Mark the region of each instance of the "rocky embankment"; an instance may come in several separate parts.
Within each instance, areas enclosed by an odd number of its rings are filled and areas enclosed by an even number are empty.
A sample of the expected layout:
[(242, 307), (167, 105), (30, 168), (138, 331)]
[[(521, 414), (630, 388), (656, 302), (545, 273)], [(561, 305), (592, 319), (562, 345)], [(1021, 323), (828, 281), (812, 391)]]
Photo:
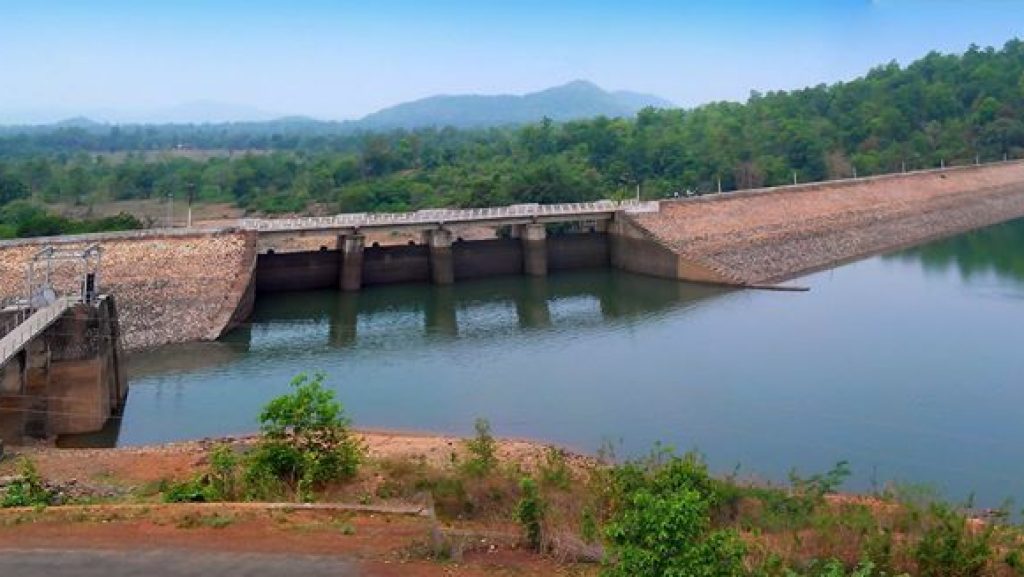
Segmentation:
[(731, 193), (662, 203), (660, 213), (633, 216), (634, 223), (652, 239), (675, 252), (683, 263), (717, 271), (721, 283), (748, 285), (777, 282), (842, 263), (1024, 216), (1024, 162), (1011, 162), (1002, 164), (958, 168)]
[[(147, 231), (5, 241), (0, 242), (0, 300), (24, 294), (26, 266), (37, 252), (50, 245), (63, 249), (80, 250), (92, 244), (99, 244), (103, 250), (99, 272), (99, 290), (115, 296), (124, 348), (133, 350), (173, 343), (214, 339), (227, 327), (243, 299), (251, 278), (256, 255), (256, 237), (242, 232), (227, 229), (208, 231)], [(74, 291), (81, 277), (81, 261), (55, 262), (52, 279), (59, 290)]]

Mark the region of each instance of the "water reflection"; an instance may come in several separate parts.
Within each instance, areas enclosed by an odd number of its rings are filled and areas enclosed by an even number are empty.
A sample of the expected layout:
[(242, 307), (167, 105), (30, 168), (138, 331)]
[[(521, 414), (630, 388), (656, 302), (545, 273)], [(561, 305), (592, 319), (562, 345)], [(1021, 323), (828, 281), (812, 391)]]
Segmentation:
[(969, 282), (993, 275), (1000, 279), (1024, 285), (1024, 218), (992, 226), (889, 255), (886, 259), (918, 262), (926, 271), (935, 272), (957, 271), (962, 279)]
[(437, 345), (447, 340), (488, 339), (518, 331), (574, 330), (643, 317), (673, 309), (694, 307), (703, 301), (729, 293), (727, 289), (600, 271), (539, 278), (513, 277), (476, 281), (442, 287), (417, 284), (376, 287), (355, 294), (328, 290), (277, 294), (258, 301), (250, 322), (227, 335), (210, 353), (197, 354), (196, 347), (203, 350), (208, 344), (168, 347), (133, 358), (133, 375), (143, 377), (233, 363), (238, 357), (256, 352), (268, 358), (285, 358), (298, 352), (324, 348), (343, 349), (385, 340), (398, 349)]

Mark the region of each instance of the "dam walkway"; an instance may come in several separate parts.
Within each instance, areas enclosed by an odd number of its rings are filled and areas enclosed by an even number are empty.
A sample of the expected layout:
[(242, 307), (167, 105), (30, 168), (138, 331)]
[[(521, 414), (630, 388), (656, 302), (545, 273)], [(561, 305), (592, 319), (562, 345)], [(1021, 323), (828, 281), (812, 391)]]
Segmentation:
[(265, 233), (279, 232), (353, 230), (381, 228), (387, 229), (407, 227), (418, 228), (436, 228), (451, 224), (485, 224), (493, 226), (611, 219), (616, 212), (637, 213), (650, 213), (659, 211), (659, 202), (630, 200), (622, 201), (603, 200), (591, 202), (551, 204), (519, 204), (510, 206), (464, 209), (433, 209), (395, 213), (349, 213), (320, 217), (259, 219), (241, 219), (240, 228)]
[(0, 367), (4, 366), (29, 343), (39, 336), (57, 320), (63, 316), (78, 300), (73, 297), (59, 297), (51, 303), (37, 310), (3, 336), (0, 340)]

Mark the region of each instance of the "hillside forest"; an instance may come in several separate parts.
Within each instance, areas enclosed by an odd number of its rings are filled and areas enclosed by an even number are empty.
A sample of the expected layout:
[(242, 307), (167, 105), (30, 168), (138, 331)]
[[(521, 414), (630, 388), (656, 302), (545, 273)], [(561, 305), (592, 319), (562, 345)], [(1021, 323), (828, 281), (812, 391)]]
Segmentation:
[[(1024, 156), (1024, 41), (1010, 40), (1001, 49), (972, 47), (962, 54), (932, 53), (904, 67), (894, 62), (876, 67), (858, 79), (797, 90), (750, 94), (745, 103), (716, 102), (689, 109), (644, 109), (632, 118), (601, 117), (557, 123), (547, 119), (531, 124), (474, 129), (443, 127), (375, 132), (344, 130), (336, 124), (295, 118), (263, 123), (203, 125), (114, 126), (77, 122), (46, 126), (0, 128), (0, 236), (27, 236), (96, 227), (67, 220), (40, 229), (40, 222), (60, 217), (47, 213), (46, 204), (91, 205), (124, 199), (194, 198), (196, 202), (229, 202), (254, 213), (302, 213), (315, 208), (332, 212), (399, 211), (441, 206), (472, 207), (532, 202), (549, 203), (632, 196), (639, 185), (642, 196), (650, 198), (730, 190), (867, 175)], [(135, 228), (143, 223), (125, 214), (100, 227)]]

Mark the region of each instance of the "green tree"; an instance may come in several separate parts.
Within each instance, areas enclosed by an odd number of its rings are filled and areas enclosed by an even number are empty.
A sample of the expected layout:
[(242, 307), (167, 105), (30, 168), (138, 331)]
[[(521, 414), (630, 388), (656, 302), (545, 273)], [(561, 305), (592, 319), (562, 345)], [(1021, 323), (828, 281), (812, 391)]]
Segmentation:
[(295, 486), (309, 486), (335, 480), (345, 480), (354, 476), (363, 457), (363, 448), (350, 431), (350, 421), (345, 415), (342, 405), (335, 398), (334, 392), (323, 387), (324, 375), (318, 372), (311, 377), (304, 373), (295, 377), (291, 382), (292, 392), (273, 399), (260, 414), (262, 438), (252, 457), (250, 469), (257, 475), (267, 472)]
[(671, 456), (665, 461), (659, 459), (642, 463), (633, 463), (622, 466), (613, 474), (613, 514), (605, 529), (608, 546), (609, 562), (603, 574), (609, 577), (735, 577), (744, 574), (743, 559), (746, 547), (733, 532), (711, 529), (710, 509), (714, 499), (713, 483), (704, 466), (694, 455), (682, 457)]

